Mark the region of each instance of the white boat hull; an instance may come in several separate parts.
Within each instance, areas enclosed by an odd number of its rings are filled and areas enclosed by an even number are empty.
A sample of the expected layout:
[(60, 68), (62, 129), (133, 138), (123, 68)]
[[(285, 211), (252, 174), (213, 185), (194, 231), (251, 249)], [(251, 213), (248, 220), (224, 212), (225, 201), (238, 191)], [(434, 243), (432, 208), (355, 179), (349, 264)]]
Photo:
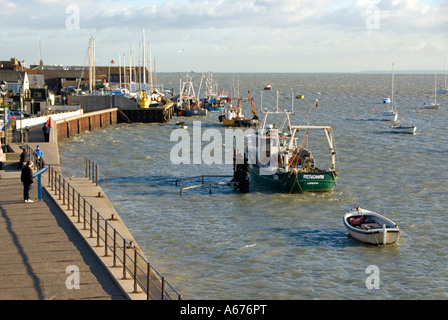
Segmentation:
[(382, 120), (385, 121), (396, 121), (398, 117), (398, 113), (395, 111), (383, 111), (385, 112), (381, 112)]
[(432, 104), (425, 104), (424, 107), (426, 109), (438, 109), (440, 108), (440, 104), (436, 103), (438, 104), (430, 103)]
[[(355, 208), (344, 214), (344, 224), (350, 236), (361, 242), (369, 244), (391, 244), (398, 241), (402, 231), (393, 221), (377, 213), (365, 209)], [(350, 218), (357, 219), (362, 215), (364, 217), (365, 221), (357, 226), (352, 225), (350, 222)]]
[(414, 134), (416, 131), (417, 127), (415, 126), (390, 126), (393, 132), (399, 133)]

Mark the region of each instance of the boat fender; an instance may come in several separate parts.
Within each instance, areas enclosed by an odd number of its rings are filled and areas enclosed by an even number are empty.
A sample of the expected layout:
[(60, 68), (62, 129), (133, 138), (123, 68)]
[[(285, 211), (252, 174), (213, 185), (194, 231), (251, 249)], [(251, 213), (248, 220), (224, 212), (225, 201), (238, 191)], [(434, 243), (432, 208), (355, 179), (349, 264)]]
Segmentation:
[(164, 122), (168, 122), (169, 120), (169, 115), (167, 114), (166, 113), (163, 117)]

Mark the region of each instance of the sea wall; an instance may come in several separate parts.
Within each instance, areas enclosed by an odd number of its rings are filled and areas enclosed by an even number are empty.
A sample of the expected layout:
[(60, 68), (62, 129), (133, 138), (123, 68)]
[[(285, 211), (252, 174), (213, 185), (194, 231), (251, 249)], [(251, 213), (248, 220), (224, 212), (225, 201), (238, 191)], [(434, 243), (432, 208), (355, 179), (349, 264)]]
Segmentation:
[(55, 130), (51, 130), (55, 136), (51, 137), (56, 141), (61, 141), (82, 133), (95, 130), (100, 128), (104, 128), (117, 123), (118, 116), (117, 118), (118, 108), (111, 108), (105, 110), (93, 112), (89, 112), (82, 115), (72, 117), (56, 121), (55, 122)]

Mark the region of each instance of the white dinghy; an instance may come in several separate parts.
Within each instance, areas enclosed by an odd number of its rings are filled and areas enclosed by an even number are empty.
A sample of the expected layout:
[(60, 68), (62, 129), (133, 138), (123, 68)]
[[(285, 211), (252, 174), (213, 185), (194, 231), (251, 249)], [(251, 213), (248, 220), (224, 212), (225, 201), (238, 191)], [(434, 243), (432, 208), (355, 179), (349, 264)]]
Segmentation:
[(364, 243), (373, 244), (390, 244), (398, 241), (402, 231), (393, 221), (379, 214), (369, 210), (363, 209), (358, 206), (356, 206), (345, 214), (343, 221), (345, 226), (352, 237)]
[(400, 133), (413, 134), (416, 132), (417, 127), (413, 125), (404, 125), (406, 126), (400, 125), (393, 125), (389, 127), (392, 129), (392, 132)]

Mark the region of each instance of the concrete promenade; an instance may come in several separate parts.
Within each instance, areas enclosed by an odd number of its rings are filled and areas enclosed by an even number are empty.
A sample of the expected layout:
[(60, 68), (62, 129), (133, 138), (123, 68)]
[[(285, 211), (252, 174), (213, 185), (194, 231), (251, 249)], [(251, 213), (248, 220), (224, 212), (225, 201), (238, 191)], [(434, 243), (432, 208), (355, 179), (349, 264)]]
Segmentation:
[[(43, 201), (38, 201), (37, 190), (37, 177), (30, 193), (34, 203), (23, 203), (23, 188), (20, 178), (20, 170), (7, 170), (0, 170), (0, 300), (109, 300), (142, 299), (141, 294), (133, 297), (132, 292), (111, 273), (79, 231), (47, 189), (47, 178), (45, 173), (41, 183), (44, 188), (42, 192)], [(38, 144), (43, 153), (46, 165), (51, 165), (59, 171), (60, 166), (57, 142), (43, 142), (43, 132), (39, 127), (30, 131), (29, 144), (34, 149)], [(92, 204), (106, 210), (114, 211), (106, 198), (97, 198), (97, 203), (92, 201), (101, 189), (84, 178), (76, 179), (78, 192), (91, 195)], [(75, 279), (79, 279), (79, 289), (74, 288)], [(127, 231), (123, 224), (122, 233)], [(80, 277), (74, 279), (74, 274)]]

